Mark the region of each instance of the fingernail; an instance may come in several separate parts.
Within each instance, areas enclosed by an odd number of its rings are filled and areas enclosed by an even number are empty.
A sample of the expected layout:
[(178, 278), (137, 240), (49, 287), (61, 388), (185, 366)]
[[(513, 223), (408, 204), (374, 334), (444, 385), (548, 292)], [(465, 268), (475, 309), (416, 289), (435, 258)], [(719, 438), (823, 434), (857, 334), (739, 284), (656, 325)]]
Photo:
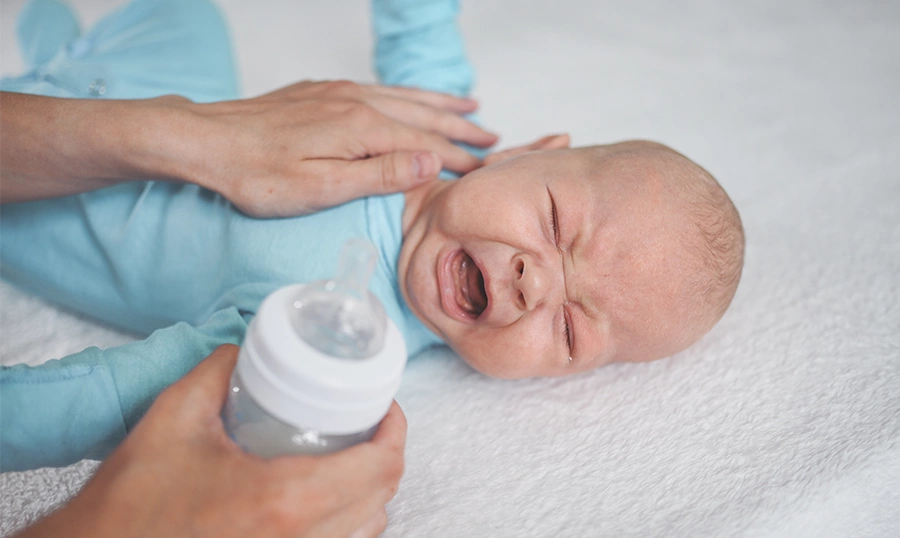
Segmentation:
[(417, 178), (424, 179), (437, 174), (439, 161), (437, 155), (431, 152), (419, 153), (414, 156), (413, 163), (413, 168)]

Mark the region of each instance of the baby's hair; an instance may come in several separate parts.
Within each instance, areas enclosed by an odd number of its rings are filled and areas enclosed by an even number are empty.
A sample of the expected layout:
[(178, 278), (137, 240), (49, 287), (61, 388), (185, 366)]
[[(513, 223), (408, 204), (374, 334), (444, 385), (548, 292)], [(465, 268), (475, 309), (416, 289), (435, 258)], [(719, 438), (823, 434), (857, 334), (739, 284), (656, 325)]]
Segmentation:
[(671, 282), (669, 290), (681, 299), (683, 320), (697, 330), (682, 333), (684, 347), (693, 343), (693, 338), (710, 330), (726, 311), (734, 296), (741, 276), (744, 260), (744, 232), (738, 211), (725, 191), (710, 173), (683, 155), (663, 144), (644, 140), (630, 140), (607, 145), (584, 148), (599, 158), (589, 166), (596, 166), (609, 157), (618, 178), (626, 185), (637, 184), (645, 196), (657, 198), (673, 210), (664, 213), (669, 220), (664, 224), (670, 248), (664, 253), (672, 263), (680, 267), (677, 274), (685, 280)]
[(689, 215), (688, 226), (682, 232), (684, 243), (699, 262), (700, 269), (689, 291), (710, 308), (713, 318), (706, 320), (710, 327), (721, 318), (733, 299), (742, 273), (745, 243), (743, 227), (738, 211), (725, 191), (710, 173), (686, 157), (668, 147), (659, 145), (659, 149), (674, 157), (674, 162), (670, 164), (670, 186), (687, 209)]
[(647, 178), (655, 178), (672, 199), (685, 210), (687, 217), (684, 221), (671, 223), (684, 248), (683, 262), (694, 269), (682, 293), (695, 307), (691, 309), (696, 322), (708, 330), (720, 319), (733, 299), (742, 272), (744, 253), (744, 233), (739, 214), (725, 191), (710, 173), (683, 155), (665, 145), (646, 140), (633, 140), (613, 144), (614, 152), (629, 161), (625, 166), (636, 166), (644, 170)]

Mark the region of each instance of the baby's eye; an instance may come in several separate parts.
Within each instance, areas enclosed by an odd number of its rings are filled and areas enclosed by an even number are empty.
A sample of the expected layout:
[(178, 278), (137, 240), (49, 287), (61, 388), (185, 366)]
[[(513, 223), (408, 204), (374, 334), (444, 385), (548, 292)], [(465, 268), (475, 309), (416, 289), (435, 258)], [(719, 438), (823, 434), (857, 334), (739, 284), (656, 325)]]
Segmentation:
[(568, 353), (571, 361), (572, 347), (572, 341), (570, 327), (569, 318), (564, 311), (563, 320), (563, 327), (564, 335)]
[(548, 188), (548, 194), (550, 198), (551, 205), (551, 209), (550, 220), (553, 233), (554, 241), (558, 246), (559, 242), (559, 234), (558, 219), (555, 201), (553, 197)]

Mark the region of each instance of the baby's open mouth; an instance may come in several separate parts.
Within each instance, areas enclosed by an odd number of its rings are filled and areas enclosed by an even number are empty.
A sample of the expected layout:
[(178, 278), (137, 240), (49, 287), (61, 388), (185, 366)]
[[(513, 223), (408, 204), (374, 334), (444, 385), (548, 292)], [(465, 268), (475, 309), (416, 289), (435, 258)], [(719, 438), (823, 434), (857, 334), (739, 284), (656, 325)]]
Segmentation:
[(475, 318), (481, 315), (487, 307), (488, 300), (484, 285), (484, 279), (481, 271), (470, 256), (464, 251), (460, 251), (454, 262), (457, 282), (456, 291), (456, 302), (461, 309)]

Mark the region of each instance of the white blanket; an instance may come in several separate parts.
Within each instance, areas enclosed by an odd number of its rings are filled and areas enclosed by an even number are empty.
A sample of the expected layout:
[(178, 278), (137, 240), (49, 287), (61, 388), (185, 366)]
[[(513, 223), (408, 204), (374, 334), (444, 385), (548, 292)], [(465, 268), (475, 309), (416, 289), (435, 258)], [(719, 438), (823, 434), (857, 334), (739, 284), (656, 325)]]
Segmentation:
[[(406, 474), (389, 511), (388, 537), (657, 536), (895, 537), (900, 526), (900, 3), (893, 1), (822, 2), (817, 0), (632, 0), (470, 1), (465, 5), (462, 24), (477, 71), (483, 122), (505, 136), (504, 146), (555, 132), (570, 131), (577, 145), (644, 137), (662, 141), (690, 156), (719, 178), (741, 211), (747, 232), (747, 262), (736, 300), (720, 324), (696, 346), (672, 358), (648, 364), (615, 365), (575, 378), (505, 382), (480, 377), (445, 350), (412, 361), (398, 397), (409, 419)], [(371, 79), (367, 2), (363, 0), (316, 2), (223, 0), (231, 21), (246, 95), (254, 95), (300, 78)], [(2, 284), (2, 362), (39, 361), (93, 345), (112, 346), (132, 338), (22, 295)], [(69, 469), (0, 474), (0, 531), (7, 534), (73, 494), (95, 467), (84, 462)], [(12, 31), (21, 0), (2, 1), (2, 72), (14, 73), (20, 67)], [(89, 22), (117, 1), (75, 2)]]

